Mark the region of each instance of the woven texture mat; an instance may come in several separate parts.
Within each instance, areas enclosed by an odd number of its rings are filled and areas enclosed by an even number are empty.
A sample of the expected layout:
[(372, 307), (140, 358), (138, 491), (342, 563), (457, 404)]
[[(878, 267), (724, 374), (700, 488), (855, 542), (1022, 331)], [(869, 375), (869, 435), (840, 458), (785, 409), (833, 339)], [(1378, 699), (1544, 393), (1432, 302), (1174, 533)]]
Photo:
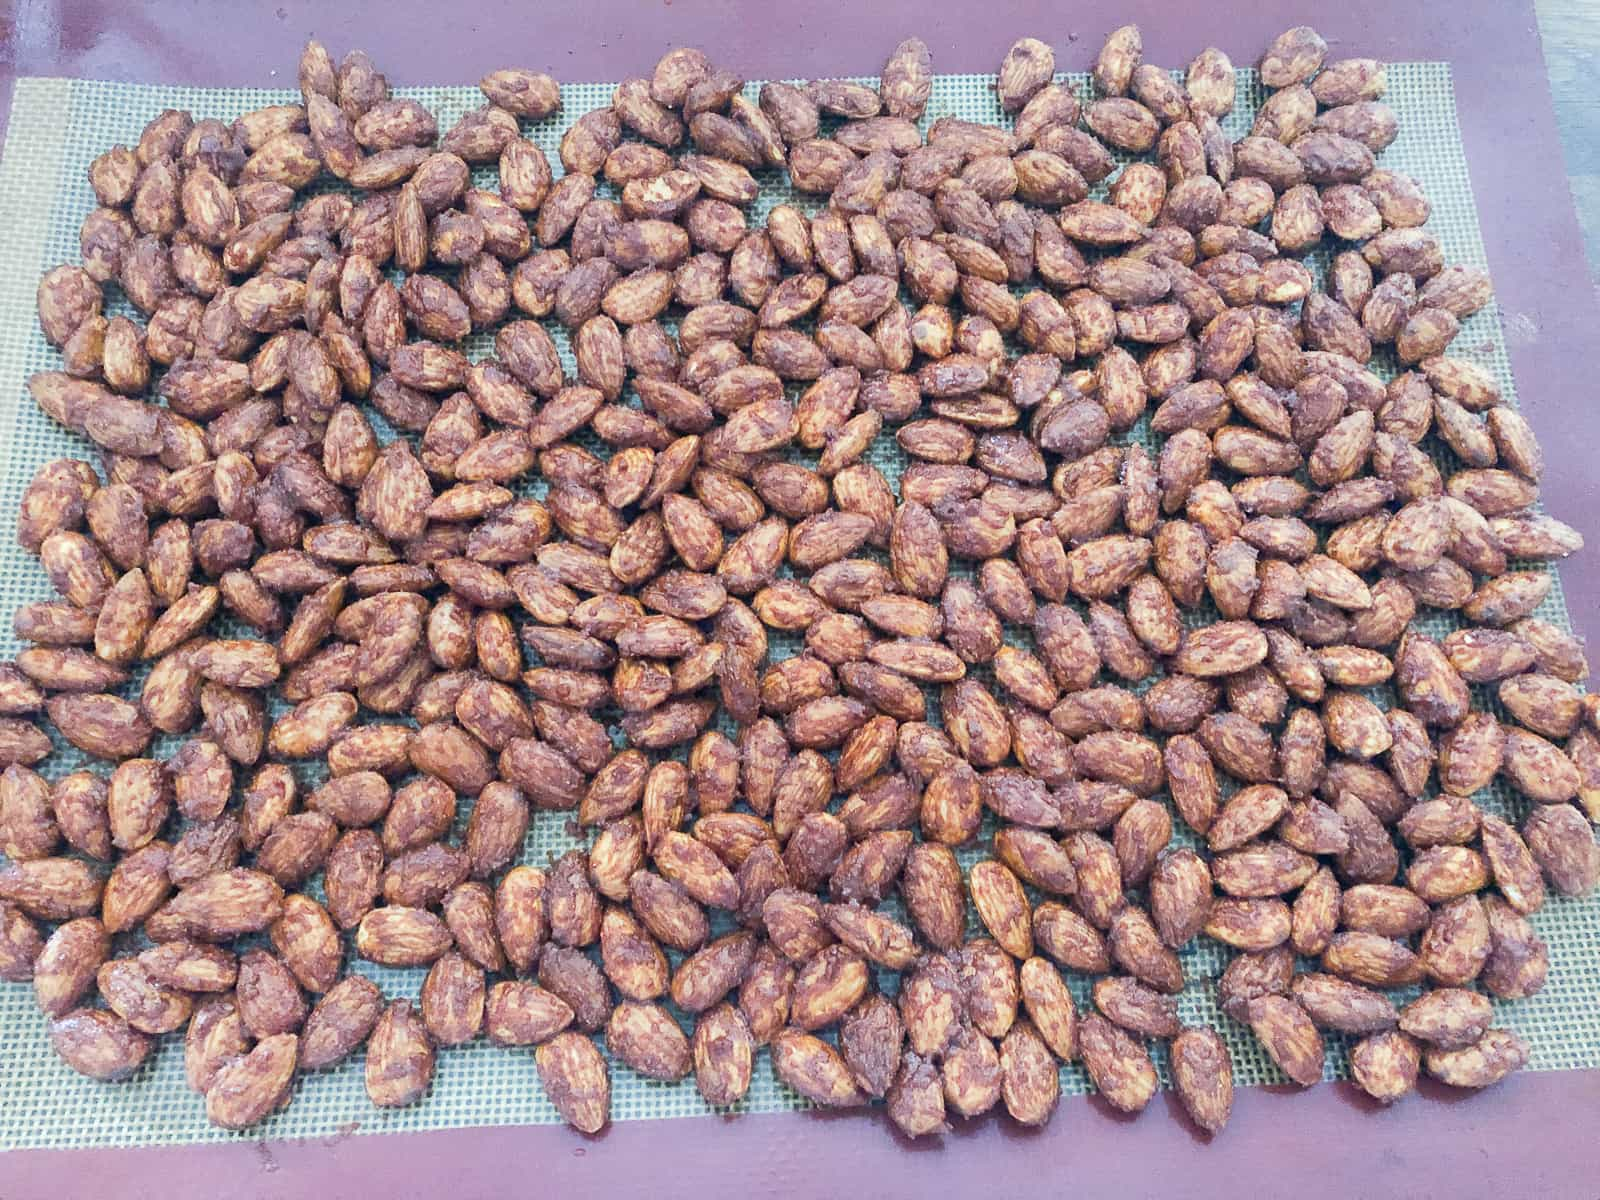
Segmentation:
[[(38, 561), (17, 548), (12, 532), (21, 493), (39, 465), (58, 456), (90, 458), (90, 444), (55, 425), (33, 405), (24, 388), (30, 373), (59, 366), (35, 319), (34, 288), (43, 269), (78, 259), (78, 225), (95, 203), (85, 175), (93, 156), (114, 143), (134, 144), (145, 122), (166, 107), (229, 119), (258, 106), (299, 98), (289, 92), (156, 87), (51, 79), (18, 80), (0, 174), (0, 444), (0, 658), (18, 652), (8, 615), (20, 604), (52, 594)], [(248, 1134), (229, 1134), (206, 1124), (201, 1099), (185, 1086), (181, 1035), (168, 1036), (147, 1066), (128, 1082), (104, 1085), (77, 1076), (48, 1049), (45, 1022), (27, 986), (0, 986), (0, 1149), (182, 1143), (250, 1138), (295, 1138), (501, 1124), (554, 1123), (560, 1119), (539, 1088), (531, 1053), (478, 1042), (441, 1052), (432, 1091), (421, 1103), (400, 1111), (377, 1111), (365, 1097), (360, 1054), (332, 1070), (300, 1078), (290, 1107)], [(1550, 982), (1530, 1001), (1496, 1004), (1498, 1020), (1528, 1039), (1534, 1070), (1600, 1067), (1600, 902), (1600, 895), (1582, 903), (1553, 898), (1533, 921), (1550, 946)], [(1401, 134), (1380, 161), (1418, 177), (1434, 205), (1430, 226), (1451, 262), (1485, 265), (1446, 63), (1391, 65), (1387, 99), (1401, 116)], [(1217, 1010), (1214, 983), (1231, 952), (1202, 937), (1181, 954), (1190, 983), (1179, 1004), (1184, 1020), (1215, 1025), (1229, 1044), (1240, 1086), (1284, 1081), (1246, 1029)], [(691, 1080), (664, 1085), (613, 1064), (613, 1118), (619, 1121), (709, 1114)], [(999, 124), (992, 76), (939, 76), (934, 85), (927, 120), (948, 114)], [(1490, 368), (1508, 397), (1514, 393), (1498, 312), (1492, 305), (1466, 321), (1452, 351)], [(558, 131), (578, 115), (609, 102), (612, 84), (564, 86), (562, 113), (529, 131), (557, 167)], [(576, 844), (563, 814), (540, 814), (529, 831), (524, 860), (541, 864)], [(734, 1111), (762, 1112), (806, 1107), (776, 1080), (763, 1051), (749, 1093)], [(446, 129), (483, 99), (474, 87), (398, 89), (426, 103)], [(381, 969), (356, 959), (351, 967), (372, 976), (389, 996), (416, 996), (425, 971)], [(1240, 72), (1240, 103), (1223, 125), (1235, 139), (1247, 132), (1262, 95), (1252, 71)], [(814, 199), (790, 194), (779, 172), (766, 172), (753, 222), (780, 200), (815, 208)], [(895, 482), (905, 461), (887, 433), (870, 457)], [(1499, 786), (1477, 799), (1491, 810), (1520, 819), (1520, 804)], [(1062, 1067), (1063, 1092), (1081, 1095), (1092, 1090), (1081, 1066)], [(1326, 1077), (1346, 1075), (1345, 1046), (1330, 1035)], [(1418, 624), (1437, 637), (1454, 626), (1449, 615), (1426, 610)], [(1558, 583), (1538, 615), (1568, 625)], [(65, 746), (44, 772), (54, 778), (82, 764)], [(1088, 979), (1069, 980), (1080, 1007), (1088, 1007)], [(107, 310), (130, 311), (113, 288)], [(793, 641), (773, 643), (775, 658), (793, 652)], [(1155, 445), (1143, 422), (1131, 435)], [(1155, 1047), (1157, 1066), (1166, 1079), (1165, 1050)], [(489, 341), (479, 337), (468, 350), (485, 353)], [(1087, 76), (1068, 77), (1087, 95)], [(1394, 364), (1378, 361), (1373, 367), (1386, 376)], [(1477, 704), (1495, 707), (1480, 688)]]

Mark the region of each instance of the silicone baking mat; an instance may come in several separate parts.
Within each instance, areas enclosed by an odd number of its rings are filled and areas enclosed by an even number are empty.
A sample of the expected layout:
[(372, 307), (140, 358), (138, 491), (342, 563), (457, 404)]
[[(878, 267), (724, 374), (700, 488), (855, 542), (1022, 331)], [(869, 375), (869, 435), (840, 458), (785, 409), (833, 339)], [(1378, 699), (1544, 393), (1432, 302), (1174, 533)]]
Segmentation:
[[(45, 342), (34, 315), (34, 287), (42, 270), (78, 258), (77, 227), (95, 202), (86, 180), (87, 164), (109, 144), (133, 144), (147, 120), (168, 107), (229, 119), (253, 108), (297, 98), (287, 91), (186, 88), (31, 78), (18, 80), (0, 170), (0, 448), (0, 617), (51, 591), (35, 559), (16, 547), (11, 534), (21, 493), (39, 465), (57, 456), (90, 457), (88, 443), (53, 424), (29, 400), (24, 383), (34, 371), (57, 368), (60, 358)], [(363, 1133), (560, 1121), (538, 1084), (530, 1052), (477, 1043), (441, 1051), (432, 1090), (421, 1103), (399, 1111), (374, 1109), (365, 1095), (359, 1052), (337, 1068), (300, 1077), (290, 1106), (253, 1131), (235, 1135), (207, 1125), (201, 1101), (184, 1082), (181, 1036), (169, 1036), (134, 1079), (111, 1086), (74, 1075), (48, 1048), (45, 1021), (26, 986), (0, 984), (0, 1148), (160, 1144), (259, 1138), (327, 1137)], [(1600, 1067), (1600, 897), (1582, 901), (1552, 900), (1533, 920), (1551, 951), (1550, 982), (1530, 1001), (1497, 1004), (1497, 1019), (1529, 1040), (1534, 1070)], [(1416, 176), (1434, 204), (1430, 226), (1451, 262), (1485, 265), (1447, 63), (1391, 64), (1387, 100), (1401, 116), (1400, 134), (1379, 161)], [(672, 1085), (648, 1080), (613, 1062), (612, 1118), (630, 1120), (803, 1108), (807, 1105), (778, 1082), (763, 1051), (748, 1095), (731, 1110), (710, 1110), (689, 1079)], [(1181, 954), (1189, 983), (1179, 1006), (1186, 1021), (1212, 1023), (1228, 1042), (1240, 1086), (1284, 1081), (1247, 1031), (1216, 1008), (1214, 982), (1232, 952), (1201, 938)], [(925, 120), (948, 114), (993, 123), (1003, 122), (989, 75), (937, 76)], [(1493, 304), (1466, 321), (1452, 351), (1488, 367), (1508, 397), (1515, 396), (1499, 315)], [(561, 170), (555, 152), (560, 131), (576, 116), (609, 102), (613, 84), (564, 85), (562, 112), (555, 119), (524, 128)], [(530, 829), (523, 859), (541, 864), (577, 844), (562, 814), (539, 814)], [(428, 105), (444, 129), (483, 99), (473, 87), (396, 88)], [(374, 977), (389, 996), (417, 996), (424, 970), (385, 970), (353, 958), (351, 968)], [(1234, 138), (1247, 132), (1262, 95), (1252, 71), (1239, 71), (1239, 103), (1223, 125)], [(779, 201), (815, 208), (815, 198), (792, 195), (779, 172), (765, 172), (753, 222)], [(894, 482), (905, 461), (887, 432), (869, 456)], [(1521, 818), (1520, 803), (1498, 786), (1477, 797), (1490, 810)], [(1061, 1068), (1063, 1092), (1077, 1095), (1093, 1090), (1080, 1066)], [(1539, 615), (1565, 627), (1567, 619), (1558, 581)], [(1330, 1035), (1326, 1077), (1345, 1075), (1344, 1046)], [(1418, 625), (1437, 636), (1454, 626), (1449, 615), (1426, 609)], [(82, 765), (73, 751), (63, 747), (44, 771), (53, 777)], [(20, 650), (7, 619), (0, 623), (0, 659)], [(1088, 979), (1071, 977), (1080, 1008), (1088, 1005)], [(774, 640), (774, 658), (793, 652), (794, 643)], [(1155, 446), (1143, 423), (1129, 435)], [(1083, 93), (1089, 91), (1086, 75), (1066, 75)], [(109, 310), (128, 311), (112, 288)], [(962, 854), (968, 864), (984, 852), (975, 846)], [(489, 342), (480, 336), (468, 348), (483, 353)], [(1387, 376), (1393, 363), (1378, 360), (1373, 367)], [(1153, 1049), (1164, 1079), (1164, 1051)]]

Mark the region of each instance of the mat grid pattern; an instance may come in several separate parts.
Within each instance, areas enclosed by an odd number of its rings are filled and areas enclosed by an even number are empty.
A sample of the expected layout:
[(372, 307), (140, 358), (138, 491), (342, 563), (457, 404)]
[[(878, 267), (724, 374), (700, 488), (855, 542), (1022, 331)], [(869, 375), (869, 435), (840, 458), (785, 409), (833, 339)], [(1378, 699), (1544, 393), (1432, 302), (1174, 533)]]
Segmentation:
[[(133, 144), (146, 121), (168, 106), (227, 120), (261, 105), (297, 99), (294, 92), (163, 87), (52, 79), (19, 79), (0, 169), (0, 403), (0, 616), (0, 659), (19, 651), (8, 616), (18, 605), (52, 594), (38, 561), (18, 548), (12, 535), (21, 492), (41, 464), (57, 456), (92, 457), (88, 443), (55, 425), (29, 400), (24, 383), (33, 372), (59, 367), (34, 318), (34, 286), (42, 270), (79, 260), (77, 227), (95, 202), (85, 172), (95, 155), (113, 143)], [(301, 1138), (560, 1120), (539, 1086), (529, 1050), (496, 1047), (484, 1041), (441, 1051), (432, 1090), (422, 1103), (399, 1111), (375, 1110), (365, 1095), (360, 1054), (334, 1069), (300, 1077), (290, 1106), (254, 1131), (235, 1135), (207, 1125), (201, 1100), (185, 1086), (181, 1034), (164, 1038), (152, 1061), (128, 1082), (108, 1086), (78, 1077), (49, 1051), (44, 1020), (26, 986), (0, 984), (0, 1148), (171, 1144), (249, 1138)], [(1600, 1067), (1600, 901), (1599, 897), (1581, 902), (1553, 899), (1533, 921), (1550, 946), (1550, 983), (1531, 1001), (1496, 1004), (1497, 1018), (1529, 1040), (1534, 1070)], [(1380, 163), (1415, 175), (1434, 203), (1430, 225), (1449, 261), (1486, 266), (1447, 63), (1392, 64), (1387, 99), (1401, 117), (1401, 132)], [(1239, 1086), (1284, 1082), (1247, 1030), (1218, 1011), (1213, 984), (1232, 952), (1201, 937), (1180, 955), (1190, 984), (1179, 1002), (1184, 1020), (1215, 1025), (1229, 1044)], [(614, 1120), (700, 1116), (710, 1112), (690, 1080), (665, 1085), (612, 1064)], [(991, 76), (936, 76), (926, 121), (945, 114), (1002, 124)], [(1498, 311), (1492, 305), (1466, 321), (1452, 350), (1491, 369), (1508, 398), (1515, 394)], [(574, 117), (609, 102), (612, 84), (564, 85), (562, 113), (524, 131), (544, 148), (558, 173), (558, 134)], [(565, 814), (538, 814), (528, 835), (523, 861), (541, 864), (582, 842), (570, 834)], [(732, 1111), (767, 1112), (807, 1106), (774, 1078), (767, 1053), (760, 1053), (750, 1093)], [(474, 87), (396, 89), (432, 108), (444, 130), (483, 99)], [(352, 968), (376, 979), (390, 997), (416, 997), (425, 971), (383, 969), (353, 958)], [(1235, 139), (1247, 132), (1262, 95), (1252, 70), (1239, 72), (1239, 103), (1223, 125)], [(818, 198), (790, 194), (779, 172), (766, 172), (752, 225), (775, 203), (792, 202), (812, 211)], [(887, 433), (868, 456), (894, 483), (906, 460)], [(1499, 785), (1478, 797), (1485, 807), (1520, 819), (1520, 802)], [(82, 756), (64, 745), (44, 772), (53, 778), (84, 765)], [(1345, 1045), (1330, 1035), (1326, 1078), (1346, 1075)], [(1061, 1068), (1064, 1094), (1093, 1090), (1080, 1065)], [(1558, 581), (1538, 615), (1567, 627)], [(1426, 610), (1418, 625), (1437, 636), (1455, 626), (1450, 615)], [(1068, 979), (1081, 1008), (1089, 1007), (1089, 980)], [(774, 658), (795, 652), (797, 639), (773, 639)], [(1154, 449), (1156, 443), (1143, 420), (1129, 436)], [(473, 356), (490, 351), (489, 338), (480, 335), (468, 344)], [(107, 310), (132, 311), (112, 288)], [(570, 349), (553, 321), (551, 327), (571, 371)], [(1087, 75), (1069, 75), (1080, 94), (1090, 94)], [(975, 846), (961, 853), (965, 865), (984, 855)], [(1164, 1083), (1167, 1063), (1159, 1045), (1154, 1052)], [(1388, 376), (1394, 363), (1379, 360), (1373, 368)]]

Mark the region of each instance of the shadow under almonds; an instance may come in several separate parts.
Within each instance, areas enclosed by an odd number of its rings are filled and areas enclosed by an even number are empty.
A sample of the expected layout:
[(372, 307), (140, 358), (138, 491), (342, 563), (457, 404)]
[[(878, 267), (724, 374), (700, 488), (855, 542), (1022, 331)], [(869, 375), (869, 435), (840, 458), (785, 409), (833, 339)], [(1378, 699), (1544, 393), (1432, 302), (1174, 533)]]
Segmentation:
[(1188, 1136), (1190, 1141), (1200, 1147), (1209, 1146), (1214, 1139), (1214, 1135), (1201, 1128), (1192, 1118), (1178, 1097), (1175, 1090), (1167, 1089), (1160, 1095), (1169, 1116), (1177, 1127), (1183, 1130)]

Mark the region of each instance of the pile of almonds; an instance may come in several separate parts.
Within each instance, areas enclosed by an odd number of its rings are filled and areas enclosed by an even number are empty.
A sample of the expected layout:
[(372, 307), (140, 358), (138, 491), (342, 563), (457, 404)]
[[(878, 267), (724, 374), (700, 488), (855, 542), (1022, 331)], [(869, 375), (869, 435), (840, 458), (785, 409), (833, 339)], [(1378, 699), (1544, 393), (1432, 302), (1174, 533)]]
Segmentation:
[[(338, 65), (314, 42), (298, 66), (303, 102), (254, 110), (230, 125), (170, 110), (93, 163), (82, 259), (43, 277), (37, 308), (64, 367), (29, 382), (40, 408), (98, 446), (98, 462), (49, 462), (25, 493), (18, 530), (61, 596), (15, 613), (24, 652), (0, 670), (0, 975), (32, 982), (58, 1055), (90, 1077), (128, 1077), (162, 1034), (184, 1029), (187, 1078), (217, 1125), (249, 1127), (290, 1101), (296, 1077), (364, 1050), (371, 1101), (405, 1106), (427, 1093), (439, 1049), (479, 1038), (528, 1047), (555, 1108), (584, 1132), (608, 1120), (610, 1057), (649, 1077), (694, 1080), (711, 1105), (738, 1102), (764, 1045), (784, 1083), (819, 1106), (878, 1100), (910, 1136), (1003, 1105), (1020, 1123), (1045, 1123), (1058, 1101), (1060, 1062), (1079, 1061), (1112, 1106), (1139, 1111), (1158, 1088), (1148, 1040), (1168, 1040), (1172, 1083), (1197, 1125), (1216, 1132), (1232, 1107), (1225, 1040), (1179, 1020), (1180, 949), (1204, 936), (1234, 949), (1218, 999), (1298, 1085), (1323, 1078), (1325, 1033), (1347, 1036), (1356, 1084), (1394, 1102), (1425, 1072), (1459, 1088), (1492, 1085), (1528, 1057), (1490, 1003), (1539, 991), (1548, 954), (1529, 922), (1547, 893), (1586, 894), (1600, 876), (1600, 736), (1581, 643), (1533, 614), (1579, 535), (1536, 509), (1541, 452), (1485, 370), (1447, 352), (1462, 320), (1490, 299), (1483, 271), (1444, 263), (1418, 184), (1375, 163), (1397, 132), (1378, 61), (1334, 60), (1311, 28), (1284, 32), (1259, 62), (1269, 96), (1245, 139), (1224, 136), (1236, 75), (1221, 50), (1203, 50), (1181, 82), (1142, 58), (1137, 28), (1115, 30), (1094, 63), (1095, 99), (1056, 81), (1052, 48), (1024, 38), (997, 73), (1005, 128), (924, 116), (932, 70), (923, 42), (901, 43), (879, 85), (766, 83), (751, 103), (738, 76), (679, 48), (562, 134), (560, 178), (524, 129), (559, 110), (554, 80), (517, 69), (484, 78), (485, 103), (446, 132), (355, 51)], [(519, 863), (530, 822), (576, 820), (590, 847), (545, 864)], [(345, 956), (428, 971), (416, 1006), (345, 970)], [(45, 779), (45, 721), (103, 768)], [(1529, 801), (1519, 829), (1473, 802), (1498, 777)], [(778, 171), (817, 205), (749, 213)], [(893, 482), (871, 460), (889, 436), (911, 461)], [(1409, 627), (1425, 609), (1461, 618), (1441, 641)], [(1078, 1013), (1063, 972), (1093, 977), (1093, 1012)], [(115, 283), (140, 316), (104, 316), (104, 285)], [(494, 330), (494, 355), (470, 361), (460, 343)], [(985, 856), (964, 875), (954, 850), (983, 838)], [(1143, 422), (1163, 441), (1154, 459), (1128, 433)], [(474, 168), (498, 165), (498, 190), (472, 186)], [(1303, 257), (1330, 249), (1325, 287)], [(1203, 848), (1174, 844), (1174, 811)], [(368, 411), (402, 434), (381, 445)], [(779, 661), (769, 636), (805, 645)]]

